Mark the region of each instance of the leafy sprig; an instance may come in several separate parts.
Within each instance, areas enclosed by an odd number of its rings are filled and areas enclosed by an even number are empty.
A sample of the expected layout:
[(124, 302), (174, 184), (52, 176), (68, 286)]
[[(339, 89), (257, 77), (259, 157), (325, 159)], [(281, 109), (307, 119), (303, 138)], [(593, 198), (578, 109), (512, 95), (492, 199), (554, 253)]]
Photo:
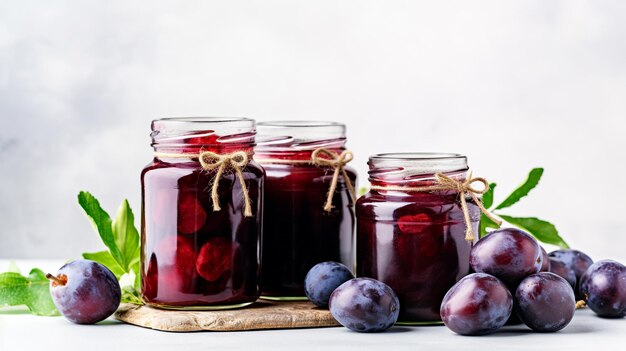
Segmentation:
[[(544, 168), (534, 168), (530, 172), (526, 180), (501, 202), (494, 207), (494, 194), (497, 183), (491, 183), (489, 189), (483, 196), (483, 204), (490, 212), (495, 214), (506, 222), (531, 234), (538, 240), (544, 243), (555, 245), (565, 248), (569, 248), (569, 246), (561, 236), (555, 226), (551, 223), (545, 220), (534, 217), (517, 217), (501, 213), (500, 210), (508, 208), (515, 204), (528, 195), (530, 191), (538, 185), (544, 171)], [(480, 224), (480, 237), (486, 235), (490, 229), (497, 229), (501, 226), (491, 220), (482, 213)]]
[(140, 264), (140, 240), (138, 231), (134, 224), (134, 215), (127, 200), (124, 200), (118, 209), (115, 219), (113, 221), (108, 213), (102, 209), (98, 200), (90, 192), (81, 191), (78, 195), (78, 202), (85, 212), (107, 248), (107, 250), (91, 253), (82, 253), (83, 258), (98, 262), (110, 269), (122, 285), (122, 302), (137, 304), (143, 304), (139, 291), (141, 287)]

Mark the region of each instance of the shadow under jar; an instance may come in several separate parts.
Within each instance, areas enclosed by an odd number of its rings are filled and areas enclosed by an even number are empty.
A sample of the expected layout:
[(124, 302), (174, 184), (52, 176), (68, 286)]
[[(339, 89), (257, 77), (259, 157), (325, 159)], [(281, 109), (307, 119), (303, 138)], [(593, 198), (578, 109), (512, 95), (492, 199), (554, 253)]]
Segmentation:
[[(259, 246), (261, 227), (264, 171), (252, 158), (255, 136), (255, 121), (247, 118), (168, 118), (152, 121), (152, 145), (155, 151), (154, 160), (141, 172), (142, 194), (141, 232), (142, 296), (147, 303), (156, 307), (174, 309), (221, 309), (241, 307), (254, 302), (259, 296)], [(251, 204), (251, 217), (244, 214), (245, 204), (244, 193), (238, 172), (232, 165), (225, 166), (222, 175), (216, 179), (219, 168), (216, 157), (237, 153), (241, 157), (250, 158), (240, 168)], [(212, 169), (206, 168), (198, 160), (203, 153), (212, 157)], [(217, 184), (217, 195), (221, 209), (215, 210), (211, 192)]]
[[(400, 302), (399, 324), (427, 324), (440, 322), (440, 305), (445, 294), (453, 285), (470, 271), (469, 256), (472, 243), (465, 240), (466, 228), (460, 197), (466, 195), (450, 190), (426, 191), (384, 190), (379, 188), (389, 187), (421, 187), (438, 185), (435, 174), (442, 173), (456, 180), (464, 181), (468, 169), (466, 157), (458, 154), (414, 153), (395, 153), (370, 156), (369, 162), (369, 179), (373, 187), (381, 187), (371, 190), (357, 201), (357, 276), (370, 277), (388, 284), (398, 295)], [(466, 198), (473, 231), (477, 232), (481, 211), (470, 198)]]
[[(315, 264), (326, 261), (342, 262), (354, 272), (355, 250), (354, 234), (355, 220), (353, 196), (341, 171), (338, 176), (336, 190), (332, 192), (330, 208), (325, 208), (335, 168), (313, 164), (312, 158), (316, 153), (318, 157), (331, 158), (326, 154), (315, 151), (324, 148), (337, 157), (345, 151), (345, 125), (332, 122), (282, 121), (258, 123), (258, 144), (255, 150), (259, 161), (266, 170), (266, 194), (264, 208), (264, 230), (262, 244), (262, 298), (278, 300), (305, 300), (304, 279), (307, 273)], [(351, 184), (355, 186), (357, 178), (356, 173), (351, 167), (343, 167)]]

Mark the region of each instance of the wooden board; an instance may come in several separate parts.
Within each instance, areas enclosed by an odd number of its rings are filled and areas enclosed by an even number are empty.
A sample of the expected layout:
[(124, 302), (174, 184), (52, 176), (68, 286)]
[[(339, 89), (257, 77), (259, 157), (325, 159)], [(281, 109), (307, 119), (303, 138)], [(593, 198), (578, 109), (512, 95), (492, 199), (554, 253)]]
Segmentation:
[(204, 331), (234, 331), (272, 329), (297, 328), (328, 327), (339, 325), (334, 319), (328, 310), (319, 308), (307, 301), (297, 302), (273, 302), (262, 300), (251, 305), (240, 309), (212, 311), (186, 311), (164, 310), (146, 306), (139, 306), (128, 304), (122, 304), (114, 316), (120, 321), (139, 326), (164, 331), (181, 332)]

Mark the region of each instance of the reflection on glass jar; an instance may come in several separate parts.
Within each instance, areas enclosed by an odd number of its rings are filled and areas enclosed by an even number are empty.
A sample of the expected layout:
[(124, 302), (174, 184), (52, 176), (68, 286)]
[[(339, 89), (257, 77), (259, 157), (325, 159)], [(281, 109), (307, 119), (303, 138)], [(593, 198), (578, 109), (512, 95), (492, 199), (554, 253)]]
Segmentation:
[[(264, 228), (262, 248), (262, 294), (264, 298), (285, 300), (304, 299), (304, 278), (309, 269), (317, 263), (328, 261), (341, 262), (353, 270), (354, 266), (354, 233), (355, 221), (353, 191), (356, 181), (356, 171), (344, 165), (352, 155), (345, 150), (345, 125), (331, 122), (306, 122), (286, 121), (258, 123), (258, 144), (255, 150), (259, 161), (266, 170), (266, 193), (264, 209)], [(332, 182), (336, 182), (335, 190)]]
[[(435, 174), (442, 173), (458, 181), (464, 181), (468, 169), (466, 157), (456, 154), (406, 153), (376, 155), (369, 158), (369, 180), (374, 188), (357, 201), (357, 275), (377, 279), (391, 286), (400, 298), (400, 322), (410, 324), (436, 322), (440, 320), (439, 311), (441, 302), (448, 289), (469, 272), (469, 254), (472, 244), (465, 240), (466, 226), (460, 196), (466, 196), (454, 190), (420, 191), (403, 191), (402, 187), (420, 187), (438, 185)], [(471, 199), (466, 200), (473, 230), (477, 231), (480, 211)]]
[[(163, 308), (198, 309), (235, 308), (254, 302), (259, 297), (259, 242), (261, 233), (262, 195), (264, 171), (252, 158), (255, 135), (255, 121), (243, 118), (167, 118), (153, 121), (151, 134), (155, 153), (154, 160), (142, 171), (142, 296), (147, 303)], [(252, 213), (244, 213), (248, 203)]]

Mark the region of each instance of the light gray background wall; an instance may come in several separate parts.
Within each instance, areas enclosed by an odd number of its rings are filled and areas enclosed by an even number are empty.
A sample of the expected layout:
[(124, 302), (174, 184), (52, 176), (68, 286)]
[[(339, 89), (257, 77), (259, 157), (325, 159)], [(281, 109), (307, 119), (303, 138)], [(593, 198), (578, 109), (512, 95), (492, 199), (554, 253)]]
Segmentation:
[(626, 188), (623, 181), (626, 122), (626, 2), (620, 1), (188, 1), (1, 1), (0, 9), (0, 257), (70, 258), (100, 248), (100, 243), (77, 204), (76, 195), (81, 188), (94, 192), (111, 213), (125, 196), (139, 213), (139, 172), (150, 159), (149, 122), (156, 117), (187, 115), (249, 116), (258, 119), (318, 119), (344, 121), (349, 127), (349, 145), (356, 153), (355, 163), (364, 185), (368, 154), (393, 151), (454, 151), (467, 154), (476, 173), (498, 182), (500, 195), (516, 186), (532, 166), (545, 166), (546, 172), (540, 187), (513, 212), (519, 215), (536, 215), (553, 221), (570, 243), (597, 257), (626, 257)]

